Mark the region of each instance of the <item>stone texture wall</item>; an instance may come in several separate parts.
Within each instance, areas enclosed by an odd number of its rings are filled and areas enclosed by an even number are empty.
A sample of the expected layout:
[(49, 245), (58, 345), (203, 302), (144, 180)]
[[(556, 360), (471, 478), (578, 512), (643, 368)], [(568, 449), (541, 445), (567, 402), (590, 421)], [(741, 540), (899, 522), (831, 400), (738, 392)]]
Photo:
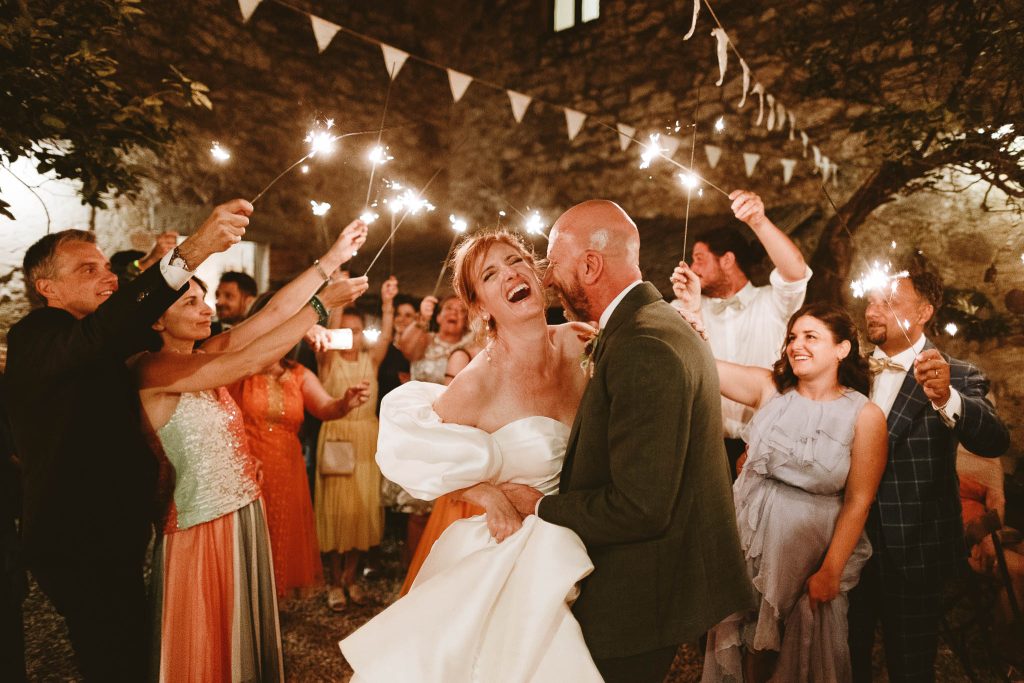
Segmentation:
[[(438, 211), (409, 220), (372, 274), (378, 280), (393, 266), (407, 292), (430, 293), (449, 242), (448, 213), (460, 213), (479, 226), (521, 225), (520, 213), (536, 210), (549, 222), (579, 200), (601, 196), (620, 202), (637, 221), (642, 234), (641, 264), (647, 276), (668, 292), (667, 276), (681, 255), (685, 196), (666, 162), (641, 172), (636, 145), (623, 152), (611, 127), (619, 120), (637, 126), (639, 137), (683, 125), (677, 160), (689, 161), (689, 130), (700, 90), (696, 167), (720, 188), (749, 188), (764, 196), (770, 215), (808, 250), (829, 209), (796, 141), (751, 125), (757, 113), (756, 99), (739, 111), (740, 71), (733, 57), (724, 87), (718, 89), (713, 40), (705, 11), (693, 40), (683, 43), (693, 5), (688, 1), (604, 0), (599, 20), (556, 34), (550, 30), (551, 0), (316, 2), (292, 3), (346, 27), (479, 78), (545, 100), (595, 113), (574, 141), (567, 140), (563, 109), (536, 101), (517, 125), (505, 93), (474, 82), (460, 102), (453, 105), (444, 71), (409, 60), (391, 87), (384, 139), (396, 158), (381, 170), (384, 175), (418, 187), (437, 173), (427, 193)], [(107, 251), (128, 246), (137, 230), (196, 224), (212, 204), (236, 196), (250, 197), (305, 152), (302, 137), (316, 115), (334, 116), (339, 133), (379, 127), (388, 80), (379, 48), (341, 32), (324, 54), (318, 54), (307, 17), (275, 3), (264, 2), (243, 26), (235, 0), (165, 3), (152, 0), (124, 62), (136, 78), (158, 90), (161, 73), (154, 63), (172, 63), (212, 88), (213, 112), (190, 109), (179, 114), (187, 135), (152, 166), (153, 183), (146, 197), (93, 220)], [(892, 239), (904, 250), (918, 246), (951, 286), (982, 288), (1004, 314), (1006, 292), (1024, 283), (1024, 232), (1019, 215), (981, 211), (980, 188), (958, 194), (922, 193), (881, 207), (858, 232), (858, 255), (868, 259), (890, 254)], [(309, 174), (291, 173), (257, 204), (250, 237), (271, 244), (271, 279), (283, 280), (317, 256), (323, 243), (308, 200), (332, 202), (326, 225), (333, 233), (365, 206), (369, 168), (364, 157), (376, 136), (346, 137), (336, 155), (311, 163)], [(840, 166), (839, 183), (829, 190), (841, 202), (873, 168), (872, 152), (843, 123), (850, 110), (843, 102), (812, 100), (792, 103), (800, 124)], [(1022, 347), (1016, 338), (967, 345), (960, 339), (942, 339), (943, 347), (976, 361), (992, 375), (1003, 413), (1014, 423), (1014, 452), (1024, 452)], [(721, 0), (714, 7), (760, 80), (769, 88), (787, 73), (762, 25), (789, 3)], [(0, 327), (17, 308), (20, 252), (41, 230), (38, 219), (26, 214), (6, 233), (0, 258)], [(708, 188), (690, 206), (690, 236), (732, 220), (728, 200)], [(380, 220), (353, 267), (365, 269), (388, 233), (387, 219)], [(215, 166), (206, 151), (215, 139), (234, 152), (230, 165)], [(792, 184), (781, 185), (780, 157), (800, 159)], [(725, 149), (717, 169), (708, 169), (702, 151), (707, 142)], [(752, 179), (744, 175), (742, 151), (764, 154)], [(710, 132), (719, 115), (726, 121), (724, 134)], [(999, 276), (987, 284), (982, 276), (993, 263)]]

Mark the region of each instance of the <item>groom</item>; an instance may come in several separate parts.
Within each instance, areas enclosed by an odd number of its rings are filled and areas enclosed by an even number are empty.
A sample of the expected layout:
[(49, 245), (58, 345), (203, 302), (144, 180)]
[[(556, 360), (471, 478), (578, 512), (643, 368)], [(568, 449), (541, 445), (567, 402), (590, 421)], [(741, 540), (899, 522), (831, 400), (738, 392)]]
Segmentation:
[(533, 488), (510, 484), (502, 487), (521, 514), (532, 514), (575, 531), (584, 541), (595, 567), (573, 608), (597, 667), (606, 681), (662, 681), (670, 669), (679, 643), (694, 640), (729, 614), (754, 606), (738, 535), (729, 474), (723, 443), (718, 374), (709, 348), (650, 283), (642, 282), (639, 267), (639, 234), (631, 218), (614, 202), (594, 199), (575, 206), (561, 216), (550, 231), (545, 285), (558, 292), (568, 316), (581, 320), (598, 320), (600, 329), (593, 355), (593, 375), (585, 392), (567, 446), (559, 495), (544, 497)]

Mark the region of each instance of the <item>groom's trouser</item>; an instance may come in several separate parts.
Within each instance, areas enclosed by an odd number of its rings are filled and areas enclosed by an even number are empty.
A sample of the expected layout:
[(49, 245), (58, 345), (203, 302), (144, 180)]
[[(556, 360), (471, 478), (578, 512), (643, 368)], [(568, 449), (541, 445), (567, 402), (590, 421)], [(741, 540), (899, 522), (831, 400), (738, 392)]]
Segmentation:
[(672, 646), (657, 650), (619, 658), (595, 659), (595, 664), (606, 683), (662, 683), (668, 674), (679, 646)]

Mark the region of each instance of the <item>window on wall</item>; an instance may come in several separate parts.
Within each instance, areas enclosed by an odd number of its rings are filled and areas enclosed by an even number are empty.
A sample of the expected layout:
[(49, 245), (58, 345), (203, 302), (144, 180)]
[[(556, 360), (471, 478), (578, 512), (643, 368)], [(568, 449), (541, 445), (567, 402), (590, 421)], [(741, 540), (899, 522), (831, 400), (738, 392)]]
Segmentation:
[(600, 13), (600, 0), (554, 0), (553, 27), (555, 32), (566, 30), (578, 24), (589, 22), (598, 18)]

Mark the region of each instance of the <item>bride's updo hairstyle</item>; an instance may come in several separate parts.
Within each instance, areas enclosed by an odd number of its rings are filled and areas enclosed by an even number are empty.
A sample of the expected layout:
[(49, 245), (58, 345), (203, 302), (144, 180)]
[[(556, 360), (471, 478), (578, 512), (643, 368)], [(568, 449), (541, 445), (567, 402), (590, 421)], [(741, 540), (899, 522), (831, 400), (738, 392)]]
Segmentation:
[(459, 244), (452, 258), (452, 286), (456, 294), (466, 306), (470, 313), (470, 326), (478, 338), (493, 335), (496, 331), (496, 323), (493, 317), (489, 318), (485, 327), (477, 309), (476, 279), (479, 275), (480, 265), (492, 247), (498, 244), (504, 244), (517, 251), (537, 278), (538, 286), (541, 277), (532, 248), (526, 245), (519, 235), (504, 229), (492, 229), (468, 237)]

